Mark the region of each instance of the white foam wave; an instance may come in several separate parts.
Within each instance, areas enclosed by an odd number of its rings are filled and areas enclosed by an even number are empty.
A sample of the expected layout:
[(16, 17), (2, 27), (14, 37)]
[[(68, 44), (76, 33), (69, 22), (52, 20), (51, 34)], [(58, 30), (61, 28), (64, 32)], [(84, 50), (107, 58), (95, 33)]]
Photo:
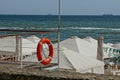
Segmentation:
[[(114, 30), (114, 31), (120, 31), (120, 28), (96, 28), (96, 27), (69, 27), (69, 28), (65, 28), (65, 29), (80, 29), (80, 30)], [(63, 29), (64, 29), (64, 28)]]
[[(120, 31), (120, 28), (105, 28), (91, 27), (61, 27), (61, 30), (103, 30), (116, 31)], [(33, 27), (35, 28), (31, 27), (28, 29), (44, 29), (49, 30), (53, 30), (57, 29), (56, 30), (59, 28), (55, 27), (57, 28), (50, 27), (52, 28), (45, 27), (47, 28), (41, 28), (43, 27), (39, 28), (37, 28)], [(0, 27), (0, 29), (24, 29), (26, 28), (20, 27)]]
[[(90, 27), (61, 27), (62, 30), (71, 30), (69, 29), (74, 30), (103, 30), (116, 31), (120, 31), (120, 28), (102, 28)], [(53, 30), (58, 28), (45, 28), (43, 29), (48, 29)]]
[(0, 27), (0, 29), (23, 29), (25, 28), (17, 27)]

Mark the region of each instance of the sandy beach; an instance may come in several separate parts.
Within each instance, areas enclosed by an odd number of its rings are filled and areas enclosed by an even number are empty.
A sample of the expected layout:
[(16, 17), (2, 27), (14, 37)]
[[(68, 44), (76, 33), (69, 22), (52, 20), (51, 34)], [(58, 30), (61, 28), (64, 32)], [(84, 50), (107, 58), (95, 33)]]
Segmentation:
[(89, 74), (90, 73), (82, 74), (78, 73), (65, 70), (64, 71), (62, 70), (54, 70), (50, 71), (46, 70), (41, 70), (38, 68), (33, 68), (35, 69), (31, 68), (22, 68), (24, 69), (16, 68), (7, 68), (11, 66), (10, 64), (7, 64), (7, 67), (6, 65), (2, 66), (0, 66), (0, 80), (120, 80), (120, 76), (107, 75)]
[[(9, 63), (4, 62), (0, 62), (0, 80), (120, 80), (120, 76), (114, 76), (110, 74), (104, 74), (106, 75), (101, 74), (97, 74), (87, 73), (83, 74), (75, 72), (71, 70), (62, 69), (48, 70), (44, 70), (44, 68), (41, 69), (39, 65), (37, 64), (39, 63), (35, 63), (33, 64), (35, 65), (28, 66), (21, 69), (19, 66), (21, 65), (19, 63), (21, 62), (7, 62)], [(23, 66), (27, 64), (32, 64), (34, 63), (28, 63), (25, 62), (24, 61)], [(50, 67), (48, 66), (53, 66), (53, 64), (50, 64), (46, 66)]]

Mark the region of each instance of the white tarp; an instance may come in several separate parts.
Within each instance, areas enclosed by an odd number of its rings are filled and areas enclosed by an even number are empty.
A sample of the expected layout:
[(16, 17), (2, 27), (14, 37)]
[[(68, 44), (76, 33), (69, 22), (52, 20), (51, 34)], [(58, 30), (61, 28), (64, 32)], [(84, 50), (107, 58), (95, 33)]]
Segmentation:
[[(59, 60), (59, 68), (64, 69), (69, 69), (76, 70), (76, 72), (85, 73), (91, 73), (104, 74), (104, 62), (99, 61), (85, 56), (84, 55), (80, 55), (80, 54), (71, 50), (65, 49), (65, 48), (60, 51), (60, 53), (59, 57), (60, 55)], [(28, 58), (27, 58), (23, 61), (27, 61), (38, 62), (37, 58), (36, 60), (36, 55), (32, 56)], [(56, 52), (55, 55), (53, 59), (52, 62), (53, 64), (56, 60), (57, 63), (57, 58), (55, 56), (56, 56)]]
[(95, 59), (97, 58), (97, 50), (96, 52), (97, 48), (97, 47), (93, 45), (92, 46), (90, 42), (89, 44), (89, 42), (84, 40), (77, 37), (71, 37), (73, 38), (69, 38), (61, 42), (60, 45), (65, 47), (69, 49), (84, 55), (87, 56), (91, 57)]
[(84, 73), (88, 72), (86, 73), (93, 73), (104, 74), (104, 62), (99, 61), (95, 59), (93, 59), (89, 57), (86, 56), (74, 51), (70, 50), (66, 48), (63, 48), (63, 51), (61, 51), (60, 56), (59, 60), (60, 59), (59, 67), (61, 68), (68, 69), (72, 69), (76, 70), (76, 72)]
[(28, 40), (23, 38), (22, 41), (22, 54), (25, 55), (31, 55), (37, 52), (36, 51), (37, 44), (32, 42)]
[[(89, 50), (95, 46), (91, 47), (91, 44), (89, 42), (76, 37), (74, 38), (70, 38), (65, 40), (61, 42), (60, 43), (60, 52), (59, 57), (60, 55), (59, 60), (59, 68), (67, 69), (71, 69), (76, 70), (76, 72), (84, 73), (88, 72), (86, 73), (93, 73), (104, 74), (104, 63), (100, 61), (99, 61), (92, 57), (95, 57), (95, 55), (93, 55), (97, 53), (95, 53), (93, 54), (91, 50)], [(37, 44), (33, 46), (32, 46), (33, 44), (25, 39), (23, 39), (24, 45), (23, 43), (23, 48), (33, 48), (33, 50), (36, 49)], [(57, 44), (55, 44), (54, 47), (54, 52), (55, 50), (54, 56), (52, 60), (52, 63), (57, 63), (58, 61), (58, 55), (57, 48)], [(24, 61), (38, 62), (36, 55), (33, 55), (29, 57), (24, 59)], [(46, 49), (45, 51), (47, 51)]]
[[(91, 45), (95, 47), (96, 48), (94, 48), (91, 50), (97, 53), (97, 49), (98, 45), (97, 47), (98, 43), (97, 40), (91, 37), (87, 37), (83, 39), (87, 41), (91, 44)], [(114, 48), (112, 47), (108, 44), (103, 43), (103, 49), (104, 49), (104, 47), (110, 48)], [(103, 55), (104, 58), (109, 58), (108, 53), (107, 55), (105, 51), (104, 53), (104, 50), (103, 51), (104, 54)]]
[(29, 35), (26, 39), (35, 43), (38, 43), (40, 39), (41, 38), (36, 37), (38, 36), (32, 35), (30, 37)]
[[(9, 53), (15, 53), (16, 51), (16, 37), (15, 36), (12, 36), (8, 37), (0, 38), (0, 52), (4, 53), (9, 55)], [(36, 53), (36, 51), (37, 43), (34, 43), (26, 39), (22, 38), (22, 54), (25, 55), (33, 55), (31, 54)]]
[[(97, 40), (91, 37), (87, 37), (82, 39), (85, 40), (89, 42), (90, 43), (92, 43), (90, 44), (96, 47), (97, 47)], [(103, 47), (111, 47), (110, 43), (108, 44), (103, 43)]]
[[(60, 42), (60, 52), (59, 57), (60, 55), (59, 60), (59, 68), (66, 69), (72, 69), (78, 71), (76, 72), (85, 73), (93, 73), (104, 74), (104, 62), (102, 62), (96, 59), (97, 54), (96, 50), (93, 50), (97, 48), (98, 47), (96, 47), (89, 42), (84, 40), (77, 37), (72, 37)], [(54, 47), (55, 51), (55, 55), (52, 61), (53, 62), (57, 61), (57, 44), (55, 44)]]
[(15, 36), (9, 36), (11, 37), (6, 37), (0, 38), (0, 50), (3, 54), (5, 52), (3, 51), (10, 53), (8, 52), (13, 52), (14, 54), (16, 47), (16, 41)]
[[(61, 42), (60, 43), (60, 52), (59, 57), (60, 55), (59, 59), (60, 63), (59, 61), (59, 68), (69, 69), (73, 69), (77, 71), (77, 72), (84, 73), (88, 72), (89, 73), (94, 73), (103, 74), (104, 72), (104, 63), (100, 61), (96, 60), (96, 55), (97, 57), (96, 51), (94, 51), (95, 48), (97, 48), (87, 41), (84, 40), (77, 37), (73, 37), (68, 39), (67, 39)], [(22, 39), (22, 51), (23, 55), (31, 55), (31, 54), (36, 52), (37, 43), (38, 42), (34, 43), (33, 42), (26, 39)], [(55, 54), (53, 59), (52, 62), (53, 63), (57, 63), (58, 59), (57, 44), (55, 44), (54, 47)], [(25, 61), (39, 62), (38, 61), (36, 55), (34, 55), (30, 57), (25, 59)]]

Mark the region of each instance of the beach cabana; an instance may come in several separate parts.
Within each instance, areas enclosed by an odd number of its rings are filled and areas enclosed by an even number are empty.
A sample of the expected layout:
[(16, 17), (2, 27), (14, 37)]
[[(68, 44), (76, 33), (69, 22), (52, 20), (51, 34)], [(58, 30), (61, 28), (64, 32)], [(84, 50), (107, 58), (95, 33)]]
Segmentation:
[[(63, 69), (70, 70), (81, 73), (91, 73), (104, 74), (104, 62), (98, 60), (84, 55), (79, 53), (79, 52), (74, 51), (64, 47), (65, 46), (60, 46), (59, 62), (59, 68), (65, 70)], [(54, 49), (55, 53), (51, 63), (57, 63), (58, 58), (57, 54), (57, 50), (56, 46), (57, 47), (55, 43), (54, 47), (55, 51)], [(24, 59), (24, 61), (37, 62), (38, 62), (37, 57), (36, 59), (36, 55), (32, 55), (34, 56), (31, 56), (27, 58)]]
[[(59, 62), (59, 68), (63, 69), (67, 69), (74, 70), (77, 72), (84, 73), (93, 73), (104, 74), (104, 62), (97, 60), (97, 53), (95, 49), (94, 51), (95, 47), (96, 49), (97, 47), (91, 45), (89, 42), (79, 38), (75, 36), (76, 37), (72, 37), (60, 42), (60, 47)], [(53, 59), (52, 62), (58, 61), (57, 60), (57, 44), (54, 45), (55, 50), (55, 54)]]
[[(82, 39), (87, 41), (92, 45), (93, 45), (97, 47), (97, 39), (95, 39), (91, 37), (87, 37)], [(107, 44), (103, 43), (103, 47), (111, 47), (109, 48), (113, 47), (109, 44)]]
[[(96, 52), (97, 52), (98, 42), (97, 40), (91, 37), (85, 37), (87, 38), (83, 38), (83, 40), (88, 41), (91, 45), (92, 46), (96, 47), (91, 51), (95, 50), (93, 51)], [(113, 48), (111, 45), (103, 43), (103, 49), (106, 48)], [(109, 58), (108, 53), (107, 55), (105, 51), (104, 53), (104, 49), (103, 51), (104, 55), (103, 53), (103, 58)]]
[(25, 55), (31, 55), (35, 53), (36, 53), (36, 48), (37, 44), (33, 43), (33, 42), (23, 38), (22, 41), (22, 54)]
[(41, 38), (36, 37), (38, 36), (32, 35), (30, 37), (29, 35), (26, 39), (35, 43), (38, 43), (40, 39)]
[[(8, 55), (15, 54), (16, 54), (16, 37), (14, 36), (10, 37), (12, 36), (8, 37), (4, 37), (0, 39), (0, 45), (1, 43), (0, 48), (0, 54)], [(23, 57), (25, 55), (33, 55), (31, 54), (36, 53), (36, 48), (37, 44), (30, 41), (26, 39), (22, 38), (22, 53)], [(17, 43), (17, 45), (18, 45), (18, 44)]]
[(91, 58), (79, 53), (66, 48), (63, 48), (62, 52), (61, 50), (60, 52), (60, 56), (59, 60), (60, 58), (59, 62), (60, 60), (59, 64), (59, 68), (63, 69), (67, 69), (74, 70), (77, 72), (84, 73), (91, 73), (104, 74), (104, 62)]
[(91, 42), (90, 44), (89, 42), (82, 39), (78, 37), (74, 36), (72, 37), (60, 42), (60, 45), (65, 47), (69, 49), (84, 55), (87, 56), (91, 57), (92, 58), (96, 59), (97, 55), (97, 50), (96, 52), (97, 47), (92, 45), (91, 46)]
[(0, 54), (11, 55), (9, 54), (14, 54), (15, 52), (16, 46), (15, 42), (16, 44), (15, 36), (11, 36), (13, 37), (4, 37), (0, 38)]
[[(93, 57), (89, 50), (88, 52), (83, 50), (87, 50), (85, 48), (91, 48), (90, 47), (90, 43), (77, 37), (73, 37), (71, 38), (70, 38), (60, 42), (60, 47), (59, 62), (59, 68), (62, 69), (74, 70), (74, 71), (82, 73), (93, 73), (104, 74), (104, 62), (102, 62), (98, 60), (95, 58), (93, 58), (94, 56)], [(51, 63), (57, 63), (58, 61), (57, 46), (57, 44), (54, 44), (54, 56)], [(36, 59), (36, 55), (32, 55), (34, 56), (31, 56), (27, 58), (24, 59), (24, 61), (38, 62), (37, 57)], [(81, 45), (81, 47), (79, 48), (78, 49), (79, 45)], [(80, 48), (81, 51), (79, 51)], [(84, 46), (82, 46), (83, 44)], [(84, 48), (82, 47), (86, 47)], [(91, 58), (90, 56), (91, 54)]]

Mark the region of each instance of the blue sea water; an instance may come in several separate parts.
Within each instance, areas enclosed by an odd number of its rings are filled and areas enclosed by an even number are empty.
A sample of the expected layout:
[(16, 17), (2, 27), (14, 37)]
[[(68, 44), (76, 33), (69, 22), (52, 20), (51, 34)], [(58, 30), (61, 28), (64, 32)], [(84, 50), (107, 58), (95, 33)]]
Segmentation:
[[(90, 36), (96, 39), (98, 36), (102, 36), (104, 37), (104, 41), (110, 43), (116, 43), (120, 42), (120, 16), (110, 16), (94, 15), (90, 16), (92, 15), (83, 16), (85, 15), (61, 15), (61, 40), (63, 40), (72, 36), (77, 36), (81, 38), (83, 38), (89, 36)], [(19, 29), (36, 30), (43, 30), (41, 29), (52, 30), (57, 29), (58, 25), (58, 16), (56, 15), (0, 15), (0, 29)], [(53, 37), (57, 36), (52, 33), (54, 35), (50, 35), (49, 37)], [(3, 32), (0, 32), (0, 34), (3, 34)]]

